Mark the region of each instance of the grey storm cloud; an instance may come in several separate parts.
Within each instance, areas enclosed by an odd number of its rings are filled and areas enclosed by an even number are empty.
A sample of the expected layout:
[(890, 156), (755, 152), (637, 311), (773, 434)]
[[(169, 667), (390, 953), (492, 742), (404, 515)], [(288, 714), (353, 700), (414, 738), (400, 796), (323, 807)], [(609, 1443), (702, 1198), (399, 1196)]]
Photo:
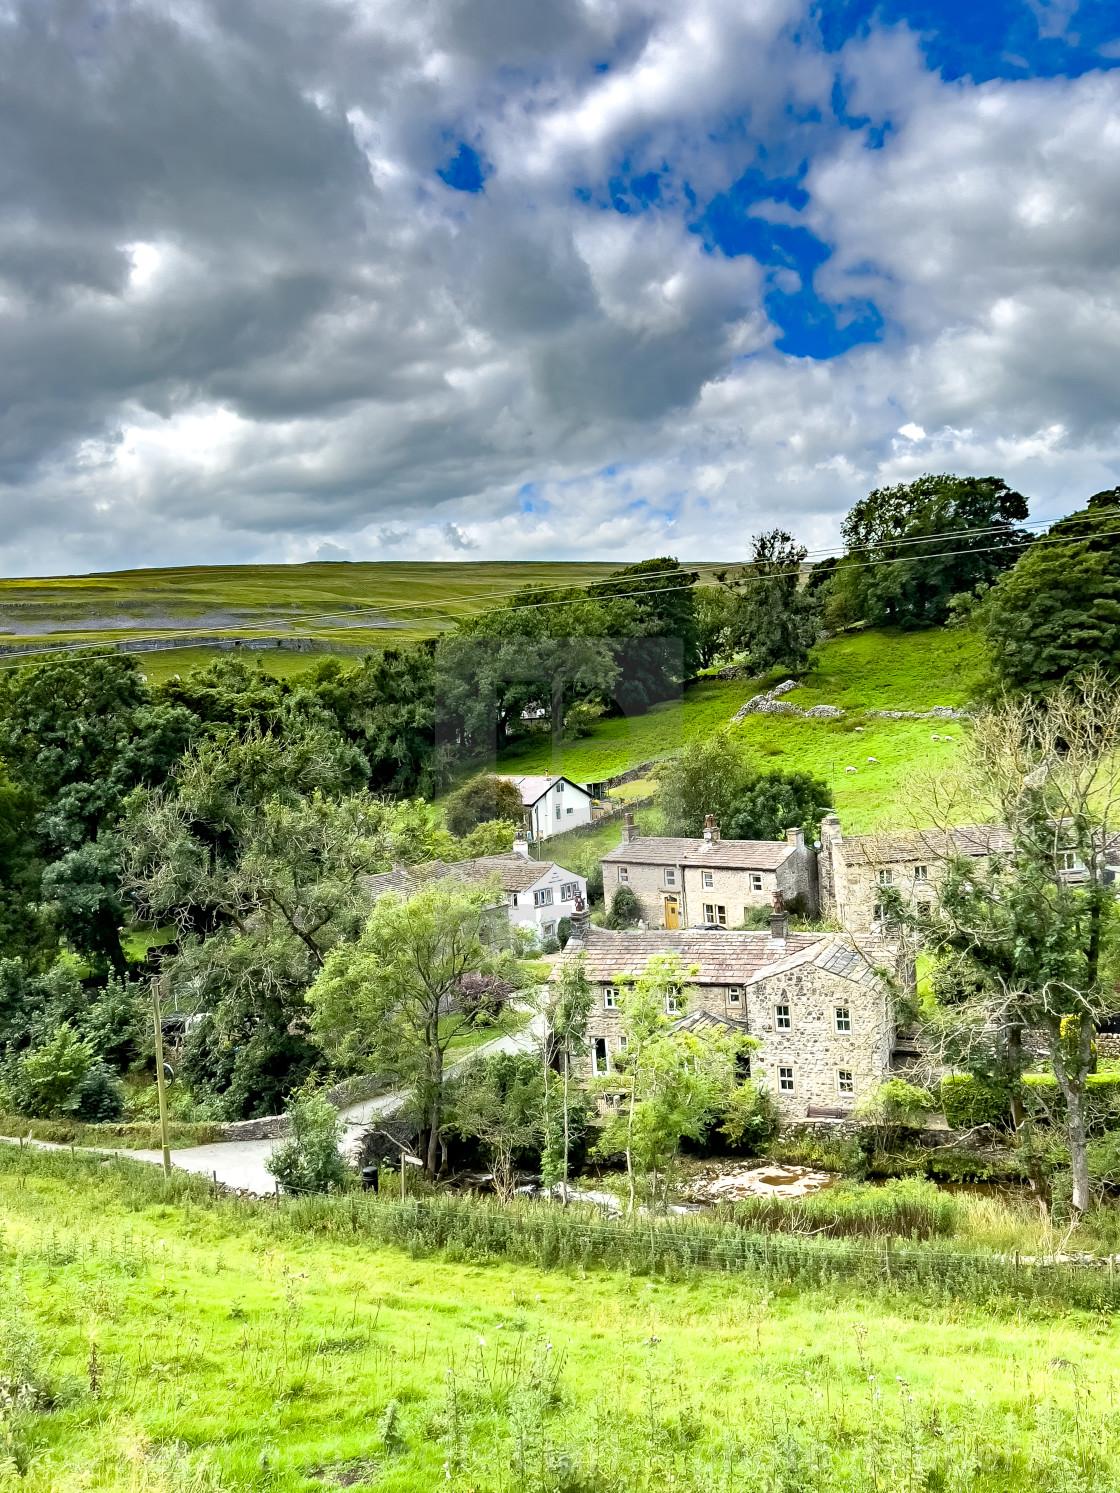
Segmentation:
[[(832, 61), (798, 37), (796, 0), (745, 8), (736, 0), (421, 0), (407, 7), (369, 0), (9, 0), (0, 12), (0, 558), (6, 570), (27, 572), (190, 560), (456, 555), (708, 554), (780, 515), (812, 542), (832, 539), (838, 513), (869, 484), (938, 466), (1001, 471), (1055, 504), (1110, 476), (1120, 451), (1115, 409), (1120, 328), (1113, 148), (1120, 106), (1116, 75), (952, 88), (927, 71), (907, 31), (874, 32)], [(819, 276), (829, 296), (874, 298), (885, 319), (882, 340), (826, 361), (783, 355), (767, 310), (768, 285), (796, 294), (799, 276), (713, 250), (683, 192), (711, 199), (761, 157), (734, 120), (786, 132), (785, 170), (806, 159), (807, 207), (763, 203), (760, 219), (808, 229), (832, 251)], [(850, 84), (850, 108), (895, 121), (885, 148), (871, 151), (859, 130), (788, 122), (828, 118), (837, 65)], [(656, 212), (612, 199), (610, 182), (627, 175), (666, 184)], [(456, 190), (450, 165), (462, 147), (477, 154), (483, 191)]]

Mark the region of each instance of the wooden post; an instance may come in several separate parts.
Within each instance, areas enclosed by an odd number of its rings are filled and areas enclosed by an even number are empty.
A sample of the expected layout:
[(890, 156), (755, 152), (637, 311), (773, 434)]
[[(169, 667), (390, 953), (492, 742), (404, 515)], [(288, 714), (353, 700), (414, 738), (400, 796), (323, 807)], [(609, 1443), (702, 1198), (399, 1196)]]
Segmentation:
[(402, 1148), (401, 1155), (401, 1201), (406, 1201), (406, 1172), (405, 1153)]
[(161, 1143), (163, 1167), (165, 1178), (170, 1178), (171, 1172), (166, 1095), (164, 1071), (164, 1060), (158, 978), (152, 977), (152, 990), (155, 1050), (157, 1069), (157, 1089), (160, 1121)]

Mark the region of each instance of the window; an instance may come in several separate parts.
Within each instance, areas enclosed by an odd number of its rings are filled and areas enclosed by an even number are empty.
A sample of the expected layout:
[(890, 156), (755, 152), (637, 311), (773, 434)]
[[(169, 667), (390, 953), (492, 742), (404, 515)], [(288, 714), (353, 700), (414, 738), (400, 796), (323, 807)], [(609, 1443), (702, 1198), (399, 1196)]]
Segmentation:
[(554, 937), (556, 934), (557, 924), (554, 922), (546, 922), (542, 924), (542, 932), (545, 937)]
[(518, 906), (518, 895), (517, 892), (510, 894), (509, 905), (515, 908)]
[(563, 780), (559, 780), (555, 786), (555, 793), (560, 794), (564, 792), (565, 785)]
[(917, 902), (916, 906), (919, 917), (928, 918), (932, 915), (932, 904), (927, 899)]
[(792, 1031), (792, 1024), (791, 1007), (787, 1004), (780, 1004), (775, 1006), (775, 1029), (779, 1031)]
[(739, 1006), (742, 1002), (742, 989), (738, 986), (732, 986), (728, 988), (727, 996), (728, 1004), (734, 1006)]
[(628, 868), (624, 866), (620, 866), (618, 869), (618, 882), (621, 884), (628, 884)]
[(750, 888), (752, 892), (761, 892), (763, 889), (763, 878), (761, 873), (750, 873)]
[(886, 912), (885, 904), (875, 902), (873, 910), (873, 920), (877, 922), (882, 922), (885, 920)]
[(703, 904), (704, 923), (712, 925), (726, 926), (727, 922), (726, 906), (713, 904)]
[(534, 891), (534, 905), (538, 907), (551, 906), (553, 902), (553, 893), (551, 888), (538, 889)]
[(665, 869), (664, 876), (665, 885), (669, 887), (675, 887), (677, 883), (676, 879), (677, 874), (675, 869)]
[(666, 998), (666, 1011), (668, 1015), (677, 1015), (680, 1011), (680, 1000), (679, 993), (670, 992)]
[(559, 891), (559, 900), (562, 902), (574, 901), (578, 893), (578, 883), (572, 882), (561, 884)]
[(566, 812), (568, 814), (574, 814), (574, 807), (567, 807)]
[(617, 989), (613, 987), (606, 987), (604, 990), (604, 1009), (617, 1009)]
[(878, 872), (878, 884), (885, 887), (893, 885), (893, 872), (889, 869), (880, 869)]
[(852, 1070), (841, 1068), (836, 1070), (836, 1086), (838, 1094), (854, 1094), (854, 1075)]
[(1057, 857), (1057, 863), (1059, 871), (1072, 871), (1080, 868), (1077, 855), (1075, 851), (1060, 851)]
[(919, 865), (914, 868), (914, 882), (924, 883), (928, 881), (928, 867), (925, 865)]
[(702, 889), (714, 889), (714, 876), (712, 872), (706, 870), (702, 872)]
[(778, 1087), (781, 1092), (793, 1092), (795, 1087), (794, 1080), (794, 1070), (792, 1066), (779, 1066), (778, 1071)]
[(624, 1053), (627, 1051), (628, 1041), (627, 1035), (623, 1034), (618, 1037), (618, 1049), (619, 1053)]
[(601, 1037), (594, 1039), (593, 1050), (593, 1071), (596, 1076), (601, 1076), (609, 1073), (609, 1062), (606, 1038)]
[(834, 1008), (834, 1017), (835, 1031), (840, 1034), (850, 1034), (852, 1030), (851, 1008), (844, 1006)]

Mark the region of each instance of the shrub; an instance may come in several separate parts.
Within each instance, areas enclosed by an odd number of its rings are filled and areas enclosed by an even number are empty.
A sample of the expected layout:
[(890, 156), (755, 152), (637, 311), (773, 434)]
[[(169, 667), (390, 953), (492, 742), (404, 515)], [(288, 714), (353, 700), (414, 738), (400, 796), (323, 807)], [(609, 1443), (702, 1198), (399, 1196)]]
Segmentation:
[(76, 1114), (81, 1120), (91, 1123), (116, 1123), (123, 1119), (125, 1111), (125, 1100), (123, 1086), (118, 1076), (105, 1063), (96, 1063), (88, 1071), (78, 1086), (77, 1093)]
[(92, 1052), (67, 1022), (57, 1027), (49, 1039), (22, 1057), (16, 1065), (13, 1097), (18, 1110), (37, 1117), (47, 1117), (75, 1110), (78, 1103), (79, 1089), (94, 1061)]
[(888, 1151), (900, 1142), (905, 1131), (921, 1127), (927, 1113), (936, 1107), (936, 1102), (926, 1090), (918, 1088), (900, 1079), (888, 1079), (856, 1107), (855, 1113), (874, 1129), (879, 1148)]
[(971, 1074), (955, 1074), (944, 1077), (940, 1084), (940, 1099), (947, 1122), (952, 1129), (970, 1129), (982, 1125), (1005, 1127), (1010, 1121), (1010, 1097), (1007, 1088), (989, 1079), (983, 1079)]
[(615, 892), (612, 898), (609, 916), (604, 922), (604, 926), (616, 929), (632, 928), (641, 918), (641, 907), (637, 896), (629, 886), (620, 886)]
[(601, 863), (597, 862), (587, 876), (587, 894), (589, 906), (594, 906), (604, 901), (604, 890), (603, 871)]
[(749, 1152), (776, 1134), (778, 1127), (778, 1113), (775, 1101), (768, 1088), (749, 1079), (732, 1091), (720, 1117), (719, 1133), (727, 1138), (733, 1148)]
[(291, 1104), (292, 1137), (274, 1150), (264, 1165), (287, 1191), (298, 1193), (320, 1193), (344, 1187), (349, 1172), (337, 1148), (343, 1129), (338, 1113), (324, 1096), (318, 1094), (301, 1096)]
[[(1120, 1072), (1108, 1071), (1103, 1073), (1089, 1074), (1086, 1080), (1086, 1109), (1088, 1124), (1097, 1129), (1108, 1129), (1120, 1124)], [(1065, 1104), (1054, 1074), (1024, 1074), (1024, 1101), (1029, 1112), (1042, 1119), (1051, 1119), (1064, 1114)]]

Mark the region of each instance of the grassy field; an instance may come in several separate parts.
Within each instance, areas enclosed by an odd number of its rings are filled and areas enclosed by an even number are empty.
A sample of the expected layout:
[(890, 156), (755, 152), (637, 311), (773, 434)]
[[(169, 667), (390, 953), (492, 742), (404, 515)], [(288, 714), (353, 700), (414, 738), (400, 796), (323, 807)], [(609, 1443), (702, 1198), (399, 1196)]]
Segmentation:
[(1050, 1493), (1113, 1489), (1120, 1477), (1120, 1342), (1113, 1314), (964, 1297), (935, 1304), (918, 1290), (801, 1288), (770, 1277), (702, 1274), (683, 1280), (590, 1268), (540, 1269), (490, 1257), (460, 1260), (377, 1245), (347, 1223), (347, 1206), (240, 1205), (208, 1199), (198, 1178), (165, 1184), (129, 1166), (7, 1152), (0, 1160), (6, 1288), (0, 1297), (1, 1478), (5, 1489), (48, 1490), (310, 1490), (352, 1486), (411, 1493), (443, 1487), (454, 1493), (624, 1493), (671, 1488), (717, 1493), (1003, 1493), (1043, 1487)]
[[(964, 731), (961, 723), (875, 719), (862, 713), (874, 709), (926, 710), (939, 705), (958, 707), (969, 702), (982, 662), (978, 640), (964, 631), (893, 632), (870, 630), (828, 641), (818, 649), (818, 665), (787, 698), (804, 708), (821, 703), (837, 704), (850, 713), (842, 721), (758, 715), (748, 717), (736, 730), (765, 764), (811, 771), (829, 781), (846, 831), (875, 829), (896, 813), (900, 793), (919, 768), (952, 758)], [(578, 782), (597, 781), (674, 754), (688, 738), (707, 735), (727, 725), (743, 702), (778, 679), (727, 682), (712, 678), (687, 688), (682, 701), (656, 709), (642, 718), (601, 720), (590, 737), (566, 745), (554, 756), (550, 737), (535, 738), (501, 755), (498, 769), (507, 773), (561, 771)], [(957, 742), (932, 742), (934, 734), (956, 736)]]
[[(467, 562), (312, 563), (300, 565), (212, 566), (129, 571), (83, 576), (0, 580), (0, 643), (48, 641), (126, 641), (131, 638), (166, 636), (178, 632), (235, 637), (314, 637), (325, 650), (380, 647), (391, 641), (430, 636), (448, 627), (459, 617), (526, 585), (576, 585), (610, 574), (616, 565), (570, 562)], [(152, 678), (189, 667), (208, 656), (211, 650), (190, 648), (151, 658)], [(291, 654), (268, 665), (286, 671), (307, 667), (307, 655)]]

